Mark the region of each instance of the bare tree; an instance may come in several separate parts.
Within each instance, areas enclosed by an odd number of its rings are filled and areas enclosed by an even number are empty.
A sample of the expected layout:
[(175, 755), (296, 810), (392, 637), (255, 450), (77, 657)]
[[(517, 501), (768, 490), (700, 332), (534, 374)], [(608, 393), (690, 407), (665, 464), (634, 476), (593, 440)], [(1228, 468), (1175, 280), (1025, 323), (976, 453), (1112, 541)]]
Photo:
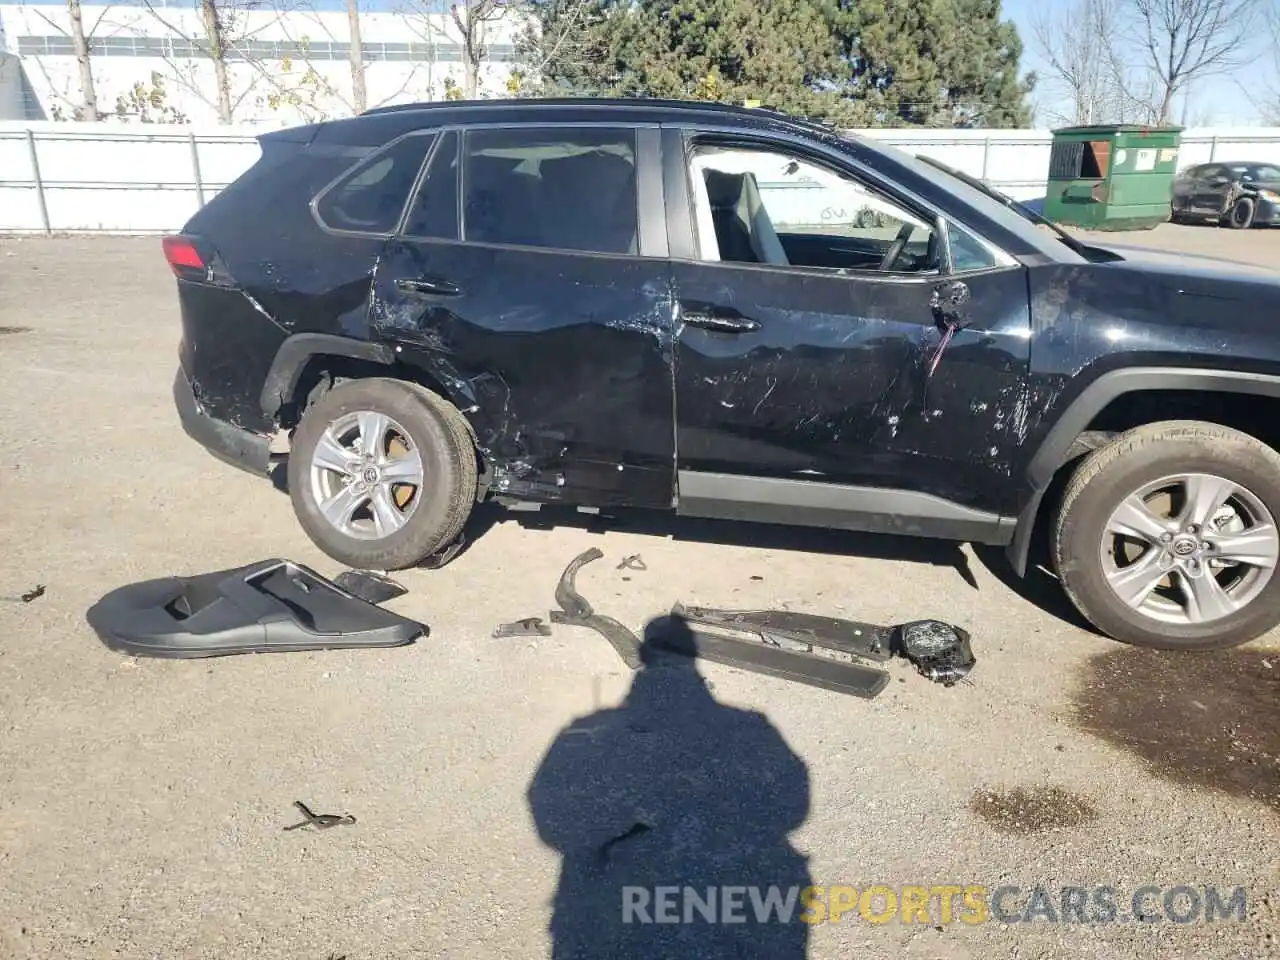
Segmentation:
[[(433, 14), (438, 10), (438, 6), (431, 0), (405, 0), (396, 11), (407, 29), (422, 41), (427, 54), (421, 59), (426, 71), (426, 100), (435, 100), (436, 66), (439, 59), (439, 45), (442, 39), (449, 43), (447, 32), (441, 27)], [(449, 86), (451, 78), (445, 77), (446, 90)]]
[(83, 24), (80, 0), (67, 0), (67, 6), (70, 23), (70, 30), (78, 66), (80, 80), (83, 120), (91, 122), (98, 120), (97, 99), (91, 62), (89, 45)]
[[(313, 43), (308, 31), (314, 28), (317, 35), (334, 44), (342, 42), (330, 27), (330, 21), (307, 0), (276, 0), (278, 14), (275, 23), (289, 39), (289, 52), (276, 71), (267, 70), (263, 64), (251, 64), (274, 91), (266, 97), (268, 106), (274, 109), (287, 105), (293, 107), (309, 122), (326, 120), (338, 113), (347, 114), (360, 113), (371, 107), (378, 107), (395, 100), (417, 80), (421, 64), (413, 64), (397, 89), (388, 96), (370, 105), (368, 96), (365, 59), (359, 26), (359, 12), (356, 0), (347, 0), (350, 47), (349, 57), (352, 85), (350, 97), (331, 81), (312, 53)], [(303, 64), (304, 70), (294, 70), (296, 62)], [(301, 21), (304, 27), (300, 30), (295, 26)]]
[(226, 37), (227, 25), (216, 0), (200, 0), (200, 9), (210, 56), (212, 60), (214, 73), (219, 116), (221, 122), (225, 124), (232, 123), (232, 110), (229, 74), (226, 59)]
[[(70, 110), (71, 119), (93, 122), (99, 119), (100, 113), (91, 60), (91, 40), (111, 7), (105, 5), (94, 22), (87, 30), (84, 24), (80, 0), (67, 0), (67, 9), (70, 26), (69, 34), (77, 60), (79, 76), (79, 97), (72, 96), (70, 90), (59, 93), (40, 58), (34, 58), (38, 67), (46, 80), (48, 88), (55, 97)], [(58, 32), (67, 35), (68, 31), (37, 9), (35, 13)], [(65, 110), (61, 107), (55, 107), (55, 114), (64, 114)]]
[[(1194, 80), (1233, 69), (1247, 60), (1258, 18), (1259, 0), (1126, 0), (1132, 17), (1134, 39), (1154, 88), (1146, 99), (1155, 123), (1164, 124), (1169, 122), (1175, 98)], [(1134, 100), (1142, 96), (1130, 90)]]
[(466, 99), (474, 99), (478, 96), (480, 68), (487, 56), (486, 35), (488, 25), (500, 19), (505, 11), (503, 0), (462, 0), (450, 6), (450, 15), (462, 38), (464, 73), (463, 94)]
[(1120, 16), (1119, 0), (1075, 0), (1071, 6), (1051, 12), (1047, 3), (1032, 21), (1032, 38), (1045, 62), (1048, 75), (1071, 96), (1071, 112), (1046, 110), (1046, 115), (1078, 126), (1119, 120), (1123, 110), (1113, 68), (1117, 58), (1113, 43)]
[(191, 69), (184, 70), (179, 57), (165, 57), (177, 79), (192, 92), (215, 107), (221, 124), (230, 124), (237, 106), (247, 93), (233, 102), (227, 56), (233, 37), (234, 12), (230, 4), (214, 0), (198, 0), (202, 30), (199, 35), (190, 34), (170, 19), (167, 8), (157, 8), (153, 0), (142, 0), (148, 13), (172, 34), (187, 41), (211, 59), (215, 82), (215, 97), (211, 102), (195, 79), (195, 71)]
[[(1276, 5), (1268, 14), (1268, 21), (1270, 44), (1274, 62), (1274, 74), (1280, 78), (1280, 5)], [(1280, 81), (1274, 81), (1265, 96), (1265, 101), (1262, 105), (1262, 111), (1265, 121), (1270, 124), (1280, 125)]]
[(353, 96), (353, 109), (356, 114), (365, 112), (367, 105), (367, 92), (362, 40), (361, 36), (358, 0), (347, 0), (346, 6), (348, 15), (350, 39), (349, 41)]

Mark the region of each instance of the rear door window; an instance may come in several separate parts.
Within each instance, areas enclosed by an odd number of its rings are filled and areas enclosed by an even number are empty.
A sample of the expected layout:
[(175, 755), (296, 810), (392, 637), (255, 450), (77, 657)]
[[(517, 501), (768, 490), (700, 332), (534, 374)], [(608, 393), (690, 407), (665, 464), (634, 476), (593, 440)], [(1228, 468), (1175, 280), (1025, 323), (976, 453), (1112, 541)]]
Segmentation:
[(395, 141), (361, 161), (337, 182), (320, 194), (315, 203), (316, 214), (324, 226), (336, 231), (381, 235), (392, 233), (397, 225), (423, 162), (435, 139), (435, 134), (413, 134)]
[(465, 135), (463, 155), (463, 240), (470, 242), (517, 245), (609, 254), (635, 254), (638, 250), (635, 131), (628, 128), (513, 128), (470, 131)]

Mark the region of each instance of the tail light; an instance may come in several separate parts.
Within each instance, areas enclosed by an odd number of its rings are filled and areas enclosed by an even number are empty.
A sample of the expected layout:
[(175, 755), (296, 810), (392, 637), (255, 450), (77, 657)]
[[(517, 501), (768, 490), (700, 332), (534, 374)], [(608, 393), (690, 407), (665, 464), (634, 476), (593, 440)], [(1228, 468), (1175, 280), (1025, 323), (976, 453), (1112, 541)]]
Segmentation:
[(165, 258), (176, 277), (187, 279), (204, 279), (208, 277), (209, 266), (193, 239), (182, 235), (164, 236), (162, 243)]

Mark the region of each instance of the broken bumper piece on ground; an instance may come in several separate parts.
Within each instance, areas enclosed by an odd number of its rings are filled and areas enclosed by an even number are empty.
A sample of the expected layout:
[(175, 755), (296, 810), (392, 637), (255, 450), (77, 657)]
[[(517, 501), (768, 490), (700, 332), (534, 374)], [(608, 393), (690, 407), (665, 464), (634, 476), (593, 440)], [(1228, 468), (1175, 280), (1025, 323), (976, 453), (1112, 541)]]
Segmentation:
[(354, 596), (305, 566), (279, 558), (241, 567), (190, 577), (173, 577), (132, 584), (110, 592), (87, 612), (88, 622), (108, 648), (135, 656), (166, 658), (201, 658), (240, 654), (358, 648), (385, 648), (410, 644), (429, 633), (425, 625), (397, 615)]
[(381, 604), (406, 594), (408, 589), (397, 581), (381, 573), (365, 570), (349, 570), (338, 574), (332, 582), (342, 590), (371, 604)]
[(728, 635), (730, 628), (708, 625), (695, 631), (688, 621), (677, 613), (657, 619), (649, 623), (645, 643), (662, 650), (866, 699), (875, 698), (888, 684), (889, 676), (883, 669), (848, 659), (838, 659), (788, 648), (762, 639), (757, 631), (736, 627), (737, 636)]
[(574, 558), (563, 572), (555, 592), (555, 599), (561, 609), (549, 611), (552, 624), (588, 627), (605, 637), (628, 668), (634, 671), (641, 668), (640, 640), (626, 627), (612, 618), (597, 614), (586, 600), (576, 591), (575, 580), (578, 570), (587, 563), (602, 558), (604, 554), (597, 548), (591, 548)]
[[(721, 610), (677, 605), (672, 609), (671, 620), (703, 629), (683, 628), (688, 637), (674, 650), (733, 665), (733, 657), (746, 657), (743, 669), (769, 668), (759, 671), (781, 676), (779, 670), (793, 674), (789, 678), (836, 690), (832, 683), (854, 682), (855, 688), (844, 693), (865, 689), (873, 696), (881, 690), (869, 676), (864, 682), (834, 673), (827, 665), (849, 666), (888, 679), (886, 674), (858, 661), (884, 662), (896, 655), (909, 660), (924, 677), (949, 687), (965, 679), (976, 662), (970, 643), (970, 635), (962, 629), (937, 620), (916, 621), (894, 626), (873, 624), (788, 611), (763, 610)], [(761, 649), (775, 651), (788, 656), (757, 652)], [(707, 630), (722, 631), (739, 637), (712, 633)], [(800, 675), (811, 671), (811, 681)]]

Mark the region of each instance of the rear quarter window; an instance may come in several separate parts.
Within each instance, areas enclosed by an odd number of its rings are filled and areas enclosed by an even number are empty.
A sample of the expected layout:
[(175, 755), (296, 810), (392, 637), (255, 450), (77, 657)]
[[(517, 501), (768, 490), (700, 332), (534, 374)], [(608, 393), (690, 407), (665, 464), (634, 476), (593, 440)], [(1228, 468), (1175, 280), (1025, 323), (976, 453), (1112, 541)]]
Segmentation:
[(339, 180), (320, 194), (315, 203), (315, 212), (322, 224), (330, 230), (366, 234), (388, 234), (393, 232), (399, 221), (422, 164), (435, 140), (435, 135), (411, 134), (392, 143), (362, 160)]

